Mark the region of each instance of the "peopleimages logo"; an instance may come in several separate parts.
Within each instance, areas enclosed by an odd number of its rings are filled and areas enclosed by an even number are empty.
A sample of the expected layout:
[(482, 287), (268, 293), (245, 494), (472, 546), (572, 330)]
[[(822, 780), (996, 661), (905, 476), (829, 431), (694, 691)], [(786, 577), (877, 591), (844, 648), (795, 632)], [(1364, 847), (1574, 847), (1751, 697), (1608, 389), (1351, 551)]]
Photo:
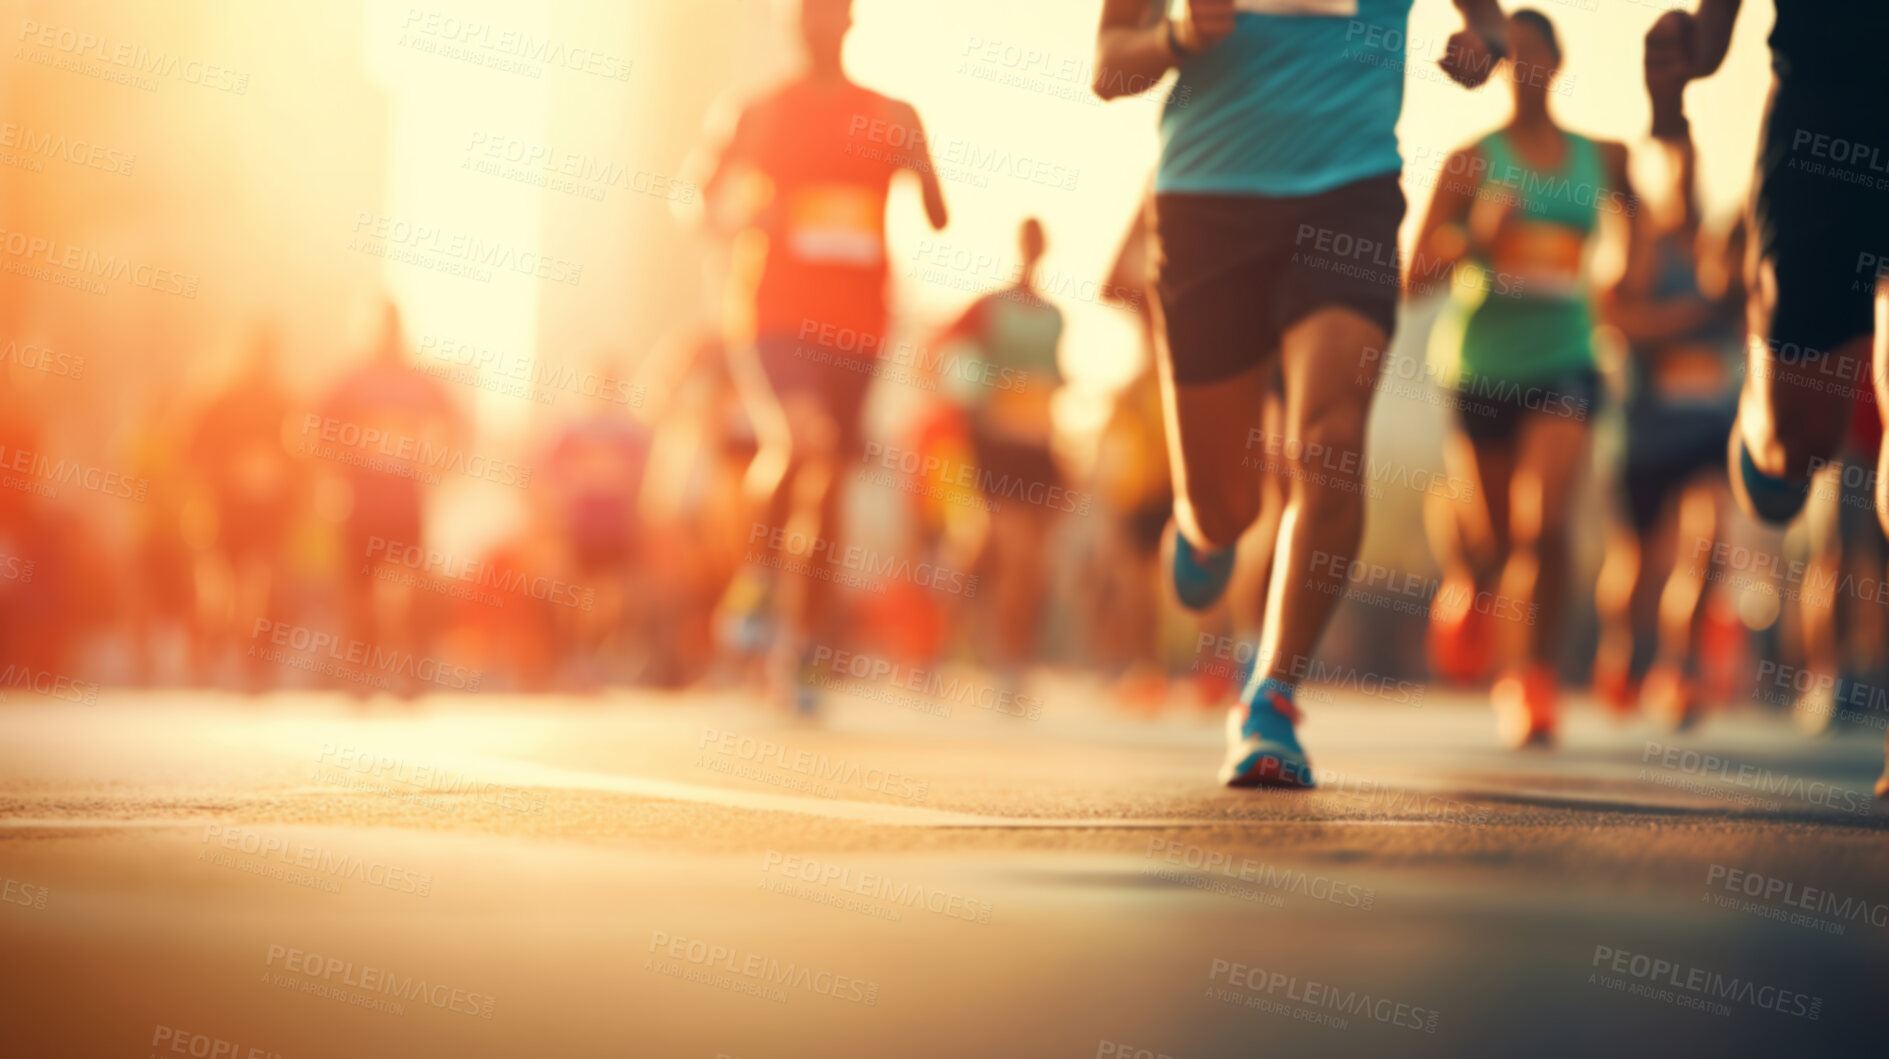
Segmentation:
[(1869, 815), (1873, 812), (1872, 799), (1860, 792), (1817, 781), (1812, 781), (1710, 754), (1649, 741), (1643, 753), (1643, 764), (1656, 762), (1662, 768), (1696, 776), (1709, 777), (1721, 783), (1772, 795), (1778, 795), (1858, 815)]
[(595, 591), (545, 576), (531, 576), (486, 562), (458, 558), (436, 550), (371, 535), (364, 558), (369, 562), (381, 561), (409, 570), (533, 600), (589, 611), (594, 605)]
[(1370, 910), (1375, 902), (1375, 889), (1291, 868), (1285, 868), (1247, 858), (1236, 860), (1226, 851), (1209, 849), (1188, 843), (1156, 837), (1151, 839), (1144, 856), (1176, 867), (1218, 876), (1237, 882), (1299, 895), (1345, 907)]
[(161, 1052), (192, 1056), (196, 1059), (281, 1059), (281, 1054), (258, 1046), (247, 1048), (236, 1042), (157, 1023), (150, 1045)]
[(893, 879), (877, 873), (856, 871), (850, 867), (769, 849), (763, 858), (763, 872), (910, 909), (923, 909), (942, 916), (980, 924), (989, 923), (992, 907), (988, 902), (917, 883)]
[(725, 733), (713, 728), (704, 728), (697, 751), (705, 750), (729, 758), (842, 785), (859, 785), (862, 789), (922, 802), (929, 788), (929, 781), (917, 781), (911, 777), (876, 766), (865, 766), (843, 759), (834, 759), (825, 754), (793, 749), (770, 741), (734, 733)]
[[(919, 669), (880, 657), (817, 645), (812, 653), (810, 669), (826, 671), (836, 678), (849, 677), (864, 684), (914, 692), (942, 704), (979, 707), (985, 710), (1034, 720), (1041, 718), (1043, 703), (1042, 698), (1020, 693), (1012, 689), (934, 670)], [(836, 679), (827, 685), (845, 683)], [(942, 715), (950, 716), (947, 708)]]
[[(755, 556), (757, 562), (883, 594), (885, 580), (903, 580), (935, 591), (975, 598), (979, 577), (926, 561), (914, 564), (911, 559), (856, 545), (842, 545), (832, 540), (758, 522), (754, 523), (747, 543), (751, 546), (764, 541), (766, 551), (776, 554)], [(795, 561), (784, 562), (782, 556)]]
[(280, 651), (267, 652), (264, 643), (307, 656), (298, 667), (328, 673), (331, 666), (362, 667), (368, 674), (401, 675), (454, 690), (477, 691), (482, 678), (482, 672), (407, 651), (385, 648), (354, 639), (345, 639), (336, 634), (265, 618), (255, 619), (250, 653), (293, 664), (296, 660)]
[[(1380, 1023), (1431, 1034), (1435, 1034), (1440, 1012), (1363, 992), (1222, 959), (1211, 960), (1208, 996), (1217, 995), (1211, 983), (1222, 981), (1246, 994), (1235, 994), (1243, 1004), (1315, 1022), (1325, 1022), (1344, 1029), (1349, 1027), (1341, 1020), (1333, 1021), (1335, 1013), (1354, 1017), (1361, 1016)], [(1215, 997), (1224, 1001), (1232, 999), (1226, 996)]]
[[(313, 880), (323, 883), (336, 883), (345, 879), (401, 893), (424, 897), (430, 894), (432, 875), (376, 859), (372, 860), (248, 829), (213, 824), (206, 826), (201, 841), (206, 848), (200, 851), (198, 860), (212, 860), (214, 847), (275, 861), (292, 869), (305, 869)], [(241, 866), (239, 861), (228, 866)]]
[(46, 697), (90, 706), (96, 704), (100, 684), (82, 680), (44, 670), (36, 670), (24, 664), (8, 663), (0, 675), (0, 702), (6, 701), (6, 690), (28, 690)]
[(1590, 967), (1605, 969), (1656, 986), (1669, 986), (1692, 996), (1697, 1003), (1683, 1003), (1673, 994), (1648, 995), (1650, 999), (1659, 999), (1685, 1006), (1727, 1000), (1814, 1020), (1820, 1019), (1822, 998), (1696, 967), (1686, 967), (1672, 961), (1596, 944)]
[[(743, 952), (728, 946), (654, 931), (647, 952), (681, 960), (700, 970), (683, 972), (675, 976), (741, 992), (755, 993), (767, 999), (785, 1002), (785, 993), (777, 987), (800, 988), (819, 996), (876, 1007), (880, 984), (830, 971), (816, 969), (752, 952)], [(645, 969), (673, 975), (673, 968), (653, 959), (645, 963)], [(735, 980), (718, 978), (716, 971), (738, 976)]]
[(1742, 895), (1853, 922), (1864, 921), (1879, 928), (1889, 927), (1889, 905), (1874, 903), (1852, 897), (1842, 897), (1828, 890), (1713, 863), (1708, 868), (1706, 878), (1708, 886), (1716, 884), (1727, 893)]
[[(489, 1019), (493, 1018), (495, 998), (441, 984), (433, 984), (418, 976), (402, 976), (392, 971), (276, 944), (270, 944), (267, 950), (266, 967), (275, 968), (278, 960), (282, 970), (313, 980), (304, 983), (303, 991), (318, 993), (322, 990), (358, 989), (369, 995), (368, 999), (378, 1001), (377, 994), (410, 1002), (417, 1001), (442, 1010)], [(379, 1006), (360, 1001), (361, 994), (347, 994), (339, 999), (362, 1006)], [(264, 980), (272, 977), (265, 971)]]

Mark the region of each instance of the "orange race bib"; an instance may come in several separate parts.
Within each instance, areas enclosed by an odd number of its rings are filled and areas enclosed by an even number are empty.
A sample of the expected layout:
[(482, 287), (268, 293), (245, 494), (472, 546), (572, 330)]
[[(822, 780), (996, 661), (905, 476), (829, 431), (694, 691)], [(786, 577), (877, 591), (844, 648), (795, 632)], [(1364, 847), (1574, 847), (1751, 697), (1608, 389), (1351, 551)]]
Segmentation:
[(1572, 295), (1579, 291), (1586, 235), (1565, 225), (1511, 217), (1497, 235), (1490, 256), (1490, 264), (1499, 273), (1505, 274), (1513, 284), (1517, 279), (1530, 294)]
[(793, 258), (811, 263), (875, 267), (884, 261), (883, 223), (886, 203), (883, 195), (863, 186), (842, 184), (818, 184), (798, 189), (786, 205), (786, 244)]
[(1729, 380), (1724, 359), (1717, 350), (1705, 345), (1676, 345), (1665, 350), (1653, 362), (1651, 376), (1653, 387), (1661, 396), (1670, 399), (1709, 399), (1725, 393)]
[(983, 420), (986, 427), (998, 436), (1021, 442), (1047, 445), (1053, 436), (1052, 389), (1048, 384), (1034, 383), (1026, 386), (994, 390), (983, 410)]

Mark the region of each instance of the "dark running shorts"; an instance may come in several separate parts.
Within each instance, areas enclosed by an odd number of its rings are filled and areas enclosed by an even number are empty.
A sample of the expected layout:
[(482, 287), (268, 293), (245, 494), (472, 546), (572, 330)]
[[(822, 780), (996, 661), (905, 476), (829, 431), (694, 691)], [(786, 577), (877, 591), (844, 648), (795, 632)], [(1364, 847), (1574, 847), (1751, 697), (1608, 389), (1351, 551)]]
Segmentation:
[(1644, 533), (1654, 526), (1667, 500), (1692, 479), (1705, 472), (1725, 476), (1728, 439), (1737, 414), (1737, 398), (1735, 394), (1721, 401), (1677, 403), (1646, 397), (1629, 403), (1626, 410), (1626, 453), (1621, 483), (1627, 512), (1634, 530)]
[(998, 494), (991, 499), (1040, 498), (1061, 487), (1061, 473), (1048, 446), (996, 437), (985, 431), (973, 431), (973, 445), (983, 487)]
[(1754, 191), (1755, 253), (1774, 273), (1778, 290), (1768, 333), (1773, 349), (1785, 363), (1816, 357), (1873, 331), (1873, 294), (1878, 275), (1889, 275), (1889, 172), (1882, 161), (1889, 156), (1889, 110), (1878, 91), (1843, 90), (1781, 79), (1767, 115)]
[(1594, 414), (1601, 391), (1601, 382), (1597, 371), (1586, 369), (1530, 383), (1509, 382), (1482, 377), (1465, 376), (1459, 380), (1452, 395), (1461, 429), (1472, 439), (1481, 442), (1506, 442), (1512, 440), (1526, 417), (1532, 414), (1555, 416), (1585, 422)]
[(784, 404), (797, 395), (813, 399), (838, 427), (840, 451), (844, 453), (858, 452), (863, 446), (863, 412), (877, 368), (876, 357), (824, 348), (787, 334), (760, 335), (756, 340), (753, 353), (770, 389)]
[(1400, 284), (1397, 234), (1407, 206), (1396, 174), (1386, 174), (1308, 196), (1162, 194), (1155, 197), (1150, 231), (1156, 301), (1173, 379), (1179, 384), (1203, 384), (1226, 380), (1272, 357), (1285, 330), (1316, 310), (1336, 306), (1350, 309), (1377, 324), (1388, 337), (1394, 331)]

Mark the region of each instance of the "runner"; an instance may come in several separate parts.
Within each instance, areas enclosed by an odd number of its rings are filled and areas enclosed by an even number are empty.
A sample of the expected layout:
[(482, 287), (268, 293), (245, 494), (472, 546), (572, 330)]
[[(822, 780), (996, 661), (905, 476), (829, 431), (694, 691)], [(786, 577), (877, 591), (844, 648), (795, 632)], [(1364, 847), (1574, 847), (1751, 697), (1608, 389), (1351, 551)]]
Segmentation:
[(975, 455), (976, 476), (989, 518), (980, 553), (980, 583), (991, 586), (981, 605), (985, 613), (983, 654), (1011, 689), (1020, 685), (1024, 666), (1036, 655), (1039, 626), (1052, 562), (1048, 542), (1067, 493), (1052, 450), (1052, 400), (1062, 381), (1058, 355), (1064, 327), (1063, 313), (1036, 291), (1036, 272), (1048, 246), (1042, 224), (1032, 217), (1019, 226), (1020, 271), (1014, 285), (981, 297), (939, 337), (939, 349), (962, 345), (977, 369), (950, 371), (939, 382), (965, 414)]
[(651, 426), (651, 450), (639, 505), (647, 531), (646, 590), (650, 609), (665, 619), (652, 629), (650, 681), (662, 687), (687, 687), (716, 673), (715, 610), (738, 571), (750, 532), (742, 487), (757, 447), (750, 418), (732, 375), (719, 328), (689, 324), (667, 335), (638, 369), (639, 393), (648, 393), (640, 411)]
[(284, 437), (292, 406), (279, 375), (279, 338), (271, 327), (257, 332), (234, 379), (204, 407), (187, 444), (187, 463), (196, 473), (208, 500), (208, 511), (195, 521), (204, 537), (198, 577), (200, 637), (218, 664), (233, 647), (242, 659), (247, 689), (252, 695), (269, 687), (268, 661), (258, 652), (239, 650), (260, 617), (282, 620), (278, 575), (285, 562), (289, 535), (299, 501), (306, 494), (302, 464), (289, 450)]
[[(1626, 450), (1620, 485), (1626, 520), (1611, 536), (1596, 595), (1602, 622), (1601, 648), (1595, 663), (1594, 684), (1604, 703), (1624, 714), (1637, 703), (1670, 727), (1688, 726), (1700, 709), (1699, 677), (1705, 640), (1700, 636), (1713, 543), (1720, 539), (1728, 496), (1721, 451), (1737, 410), (1736, 358), (1742, 347), (1744, 235), (1742, 225), (1709, 243), (1702, 232), (1693, 141), (1683, 123), (1654, 144), (1670, 180), (1648, 206), (1645, 250), (1608, 296), (1610, 318), (1629, 342)], [(1648, 43), (1645, 74), (1656, 108), (1678, 107), (1684, 79), (1671, 49)], [(1650, 625), (1658, 631), (1655, 644), (1636, 633)]]
[[(738, 365), (763, 447), (748, 480), (758, 522), (822, 544), (822, 556), (840, 549), (843, 467), (861, 448), (861, 414), (888, 327), (885, 221), (889, 185), (901, 169), (918, 174), (930, 226), (942, 230), (949, 217), (916, 110), (848, 80), (842, 65), (842, 48), (851, 23), (851, 0), (800, 0), (798, 25), (808, 64), (799, 75), (742, 110), (731, 135), (715, 151), (702, 186), (710, 220), (734, 234), (729, 349), (745, 351)], [(816, 576), (782, 578), (775, 610), (784, 630), (775, 647), (774, 683), (805, 713), (816, 706), (812, 685), (802, 679), (816, 642), (830, 642), (839, 632), (831, 584)], [(772, 596), (765, 571), (752, 570), (731, 592), (761, 604)], [(772, 557), (804, 562), (809, 555)]]
[(1587, 245), (1607, 215), (1616, 219), (1624, 239), (1633, 207), (1624, 147), (1564, 131), (1550, 114), (1549, 94), (1562, 57), (1553, 24), (1536, 10), (1520, 10), (1508, 20), (1514, 111), (1509, 124), (1450, 156), (1419, 235), (1410, 286), (1419, 294), (1448, 280), (1452, 288), (1452, 308), (1433, 333), (1432, 352), (1454, 392), (1457, 424), (1444, 444), (1450, 472), (1475, 485), (1473, 496), (1453, 505), (1469, 571), (1447, 571), (1431, 613), (1437, 640), (1470, 635), (1476, 622), (1497, 618), (1494, 652), (1503, 672), (1492, 691), (1501, 741), (1512, 747), (1553, 742), (1558, 712), (1555, 652), (1562, 643), (1573, 497), (1588, 451), (1590, 416), (1599, 392), (1585, 264)]
[[(1229, 753), (1220, 775), (1228, 785), (1310, 787), (1314, 778), (1296, 735), (1295, 686), (1345, 585), (1345, 562), (1361, 538), (1364, 429), (1377, 377), (1363, 351), (1385, 348), (1395, 323), (1397, 230), (1405, 211), (1395, 126), (1402, 104), (1403, 66), (1354, 45), (1359, 29), (1404, 40), (1410, 0), (1184, 0), (1169, 19), (1160, 0), (1105, 0), (1099, 35), (1095, 91), (1106, 99), (1145, 90), (1177, 66), (1180, 79), (1163, 115), (1153, 223), (1161, 369), (1177, 495), (1172, 569), (1178, 596), (1195, 610), (1211, 606), (1227, 588), (1238, 538), (1260, 513), (1260, 478), (1249, 462), (1272, 370), (1282, 366), (1286, 407), (1284, 453), (1296, 465), (1276, 551), (1273, 585), (1252, 679), (1229, 714)], [(1443, 68), (1464, 85), (1479, 85), (1505, 47), (1502, 12), (1493, 0), (1457, 0), (1469, 24), (1452, 37)]]
[[(600, 404), (583, 417), (564, 423), (549, 446), (545, 477), (557, 512), (556, 520), (568, 554), (564, 559), (584, 605), (563, 608), (565, 661), (575, 685), (592, 691), (605, 682), (633, 682), (650, 663), (644, 655), (654, 617), (646, 605), (644, 568), (645, 530), (638, 504), (649, 459), (650, 432), (625, 405)], [(603, 379), (619, 379), (614, 361), (599, 362), (594, 374)]]
[[(1804, 527), (1801, 589), (1789, 593), (1796, 610), (1796, 647), (1802, 659), (1794, 671), (1804, 674), (1800, 691), (1790, 703), (1793, 719), (1806, 734), (1819, 734), (1854, 721), (1883, 728), (1879, 701), (1889, 666), (1882, 647), (1889, 639), (1889, 610), (1875, 592), (1838, 587), (1877, 585), (1885, 565), (1885, 539), (1878, 525), (1870, 483), (1880, 440), (1880, 426), (1873, 395), (1858, 398), (1850, 434), (1830, 464), (1818, 470), (1800, 521)], [(1774, 684), (1760, 687), (1759, 694), (1774, 705), (1784, 691)]]
[(1162, 644), (1164, 610), (1158, 565), (1163, 531), (1171, 517), (1173, 498), (1160, 386), (1155, 367), (1156, 340), (1150, 301), (1147, 207), (1152, 197), (1152, 180), (1147, 197), (1139, 205), (1110, 270), (1107, 284), (1115, 303), (1134, 312), (1143, 356), (1137, 375), (1113, 395), (1106, 420), (1098, 438), (1088, 480), (1106, 515), (1081, 586), (1086, 590), (1080, 605), (1092, 620), (1082, 634), (1095, 661), (1110, 665), (1116, 698), (1133, 711), (1151, 713), (1160, 709), (1168, 695), (1168, 670)]
[[(1767, 106), (1752, 207), (1755, 268), (1748, 361), (1737, 423), (1728, 440), (1728, 459), (1734, 495), (1746, 510), (1775, 525), (1791, 522), (1806, 503), (1813, 469), (1837, 451), (1848, 431), (1855, 391), (1873, 384), (1879, 414), (1889, 394), (1889, 240), (1889, 206), (1866, 159), (1889, 147), (1889, 109), (1881, 105), (1880, 44), (1889, 33), (1889, 5), (1832, 0), (1796, 0), (1779, 4), (1771, 37), (1773, 83)], [(1668, 12), (1660, 21), (1675, 23), (1688, 79), (1716, 73), (1728, 49), (1741, 0), (1701, 0), (1695, 14)], [(1889, 533), (1889, 442), (1878, 441), (1875, 489), (1878, 520)], [(1889, 798), (1889, 771), (1884, 772), (1875, 793)], [(1667, 123), (1684, 123), (1683, 114), (1668, 113)], [(1663, 29), (1656, 23), (1648, 46)]]
[[(390, 653), (415, 653), (427, 640), (407, 570), (392, 569), (396, 577), (382, 580), (396, 548), (426, 545), (423, 480), (438, 478), (439, 455), (456, 449), (465, 425), (437, 380), (409, 364), (399, 309), (390, 301), (383, 304), (371, 359), (345, 376), (298, 435), (298, 453), (314, 457), (345, 483), (350, 502), (341, 530), (340, 580), (349, 639)], [(398, 691), (405, 697), (418, 688), (411, 674), (403, 674)], [(346, 681), (351, 693), (364, 694), (367, 686), (358, 681)]]

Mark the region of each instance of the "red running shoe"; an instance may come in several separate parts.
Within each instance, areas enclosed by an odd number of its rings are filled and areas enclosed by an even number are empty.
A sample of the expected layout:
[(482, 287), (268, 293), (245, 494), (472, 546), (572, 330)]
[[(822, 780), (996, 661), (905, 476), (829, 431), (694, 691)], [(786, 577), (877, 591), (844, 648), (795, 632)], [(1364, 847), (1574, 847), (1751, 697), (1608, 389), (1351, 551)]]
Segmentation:
[(1497, 716), (1498, 738), (1505, 747), (1515, 749), (1534, 746), (1545, 747), (1554, 744), (1558, 715), (1559, 688), (1555, 674), (1549, 666), (1534, 664), (1523, 669), (1511, 671), (1498, 680), (1492, 690), (1492, 700)]
[(1427, 649), (1430, 666), (1435, 675), (1446, 682), (1457, 685), (1473, 685), (1485, 680), (1491, 666), (1491, 629), (1488, 615), (1474, 607), (1475, 592), (1440, 592), (1432, 601), (1429, 615)]

